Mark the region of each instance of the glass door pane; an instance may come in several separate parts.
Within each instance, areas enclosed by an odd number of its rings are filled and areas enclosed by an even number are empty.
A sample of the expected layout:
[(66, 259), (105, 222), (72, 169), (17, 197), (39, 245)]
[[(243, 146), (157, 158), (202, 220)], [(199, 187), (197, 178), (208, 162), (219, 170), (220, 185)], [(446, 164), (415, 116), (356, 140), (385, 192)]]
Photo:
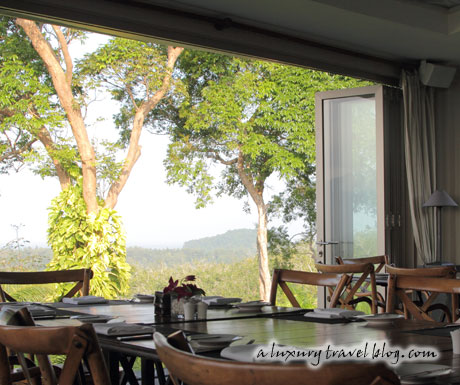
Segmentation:
[(379, 188), (383, 188), (383, 173), (380, 158), (379, 146), (383, 146), (378, 129), (377, 116), (376, 97), (374, 93), (335, 98), (322, 98), (322, 164), (318, 164), (318, 178), (322, 179), (318, 186), (322, 186), (321, 199), (318, 203), (324, 205), (320, 211), (324, 217), (318, 222), (323, 224), (323, 229), (318, 231), (318, 239), (327, 263), (332, 263), (337, 255), (346, 258), (380, 255), (384, 253), (383, 205), (383, 196), (379, 192)]

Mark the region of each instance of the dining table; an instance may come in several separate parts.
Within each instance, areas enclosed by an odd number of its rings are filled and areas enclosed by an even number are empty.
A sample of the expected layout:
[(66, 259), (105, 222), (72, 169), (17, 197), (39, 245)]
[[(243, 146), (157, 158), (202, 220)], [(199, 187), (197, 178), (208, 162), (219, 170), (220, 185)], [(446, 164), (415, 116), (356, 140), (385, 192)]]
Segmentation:
[[(40, 325), (48, 326), (80, 324), (78, 318), (68, 316), (69, 314), (98, 316), (112, 318), (130, 323), (152, 326), (154, 331), (167, 335), (178, 330), (183, 330), (186, 335), (201, 334), (230, 334), (240, 336), (232, 345), (244, 345), (248, 343), (261, 344), (265, 346), (275, 343), (279, 346), (290, 346), (305, 349), (318, 349), (363, 346), (367, 343), (370, 350), (374, 347), (407, 352), (413, 350), (422, 352), (427, 350), (436, 352), (435, 356), (426, 361), (415, 358), (401, 360), (400, 365), (412, 364), (427, 365), (442, 365), (449, 368), (449, 372), (439, 376), (428, 375), (425, 384), (460, 384), (460, 355), (453, 354), (450, 331), (460, 328), (460, 325), (448, 325), (434, 322), (399, 319), (378, 323), (360, 320), (314, 319), (303, 316), (312, 309), (289, 308), (274, 306), (265, 306), (256, 311), (243, 311), (231, 306), (209, 309), (206, 320), (186, 320), (155, 315), (153, 304), (136, 303), (125, 301), (111, 301), (106, 304), (70, 306), (53, 305), (57, 310), (57, 318), (37, 320)], [(106, 357), (112, 383), (120, 383), (120, 376), (125, 376), (124, 382), (136, 384), (137, 380), (130, 369), (135, 357), (141, 358), (141, 384), (154, 384), (155, 370), (160, 384), (164, 383), (166, 378), (151, 336), (146, 336), (141, 339), (117, 338), (98, 334), (100, 345)], [(393, 368), (395, 358), (388, 356), (385, 361)], [(219, 357), (219, 351), (202, 354), (212, 357)], [(120, 373), (119, 364), (123, 363), (124, 373)]]

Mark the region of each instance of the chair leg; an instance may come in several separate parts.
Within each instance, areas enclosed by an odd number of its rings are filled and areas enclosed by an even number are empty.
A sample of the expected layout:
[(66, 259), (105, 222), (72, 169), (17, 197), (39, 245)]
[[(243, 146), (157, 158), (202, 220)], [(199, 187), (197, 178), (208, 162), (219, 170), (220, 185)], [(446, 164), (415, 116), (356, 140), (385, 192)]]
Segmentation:
[(121, 385), (125, 385), (127, 384), (134, 385), (138, 385), (138, 382), (136, 377), (132, 369), (136, 359), (136, 357), (131, 357), (133, 356), (127, 357), (122, 355), (121, 357), (120, 355), (120, 364), (122, 365), (123, 369), (123, 374), (121, 382)]
[(141, 384), (144, 385), (154, 385), (155, 381), (155, 369), (154, 362), (151, 360), (143, 358), (141, 358)]
[(158, 380), (160, 385), (166, 385), (166, 375), (164, 370), (163, 365), (161, 361), (154, 361), (154, 365), (156, 369), (157, 375)]

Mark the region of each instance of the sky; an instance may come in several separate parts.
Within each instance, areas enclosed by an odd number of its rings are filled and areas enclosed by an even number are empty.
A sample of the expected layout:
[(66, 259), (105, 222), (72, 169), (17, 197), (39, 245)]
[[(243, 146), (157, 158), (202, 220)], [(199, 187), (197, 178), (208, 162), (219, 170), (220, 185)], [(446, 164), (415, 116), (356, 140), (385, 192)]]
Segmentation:
[[(156, 248), (180, 248), (185, 241), (224, 233), (229, 230), (243, 228), (255, 228), (257, 221), (256, 210), (249, 215), (242, 210), (244, 201), (228, 197), (216, 198), (214, 203), (202, 209), (195, 209), (195, 198), (179, 186), (171, 186), (165, 183), (166, 173), (163, 164), (167, 148), (168, 138), (164, 136), (154, 135), (144, 131), (141, 137), (142, 154), (134, 167), (126, 185), (120, 195), (116, 209), (122, 217), (127, 235), (127, 245)], [(57, 179), (49, 178), (43, 179), (24, 168), (19, 172), (0, 176), (0, 248), (18, 236), (27, 241), (29, 246), (46, 246), (48, 208), (53, 197), (59, 195), (60, 187)], [(114, 138), (116, 134), (111, 123), (111, 116), (117, 107), (107, 98), (97, 103), (92, 104), (88, 113), (89, 133), (91, 137), (109, 137)], [(79, 55), (94, 49), (107, 38), (94, 34), (83, 46), (74, 48), (73, 55)], [(269, 180), (266, 192), (266, 198), (284, 188), (275, 176)], [(301, 231), (301, 224), (290, 225), (290, 233), (295, 234)], [(105, 121), (97, 121), (98, 113), (103, 113), (106, 117)]]
[[(228, 197), (216, 198), (215, 203), (203, 209), (195, 209), (194, 197), (178, 186), (171, 186), (165, 183), (165, 172), (162, 162), (166, 153), (167, 138), (144, 133), (142, 139), (142, 154), (135, 166), (125, 187), (121, 193), (116, 209), (122, 217), (126, 229), (128, 246), (136, 246), (158, 248), (170, 248), (181, 247), (185, 241), (224, 233), (229, 230), (241, 228), (255, 228), (257, 217), (255, 211), (251, 214), (246, 214), (243, 210), (243, 201)], [(29, 241), (31, 246), (46, 246), (47, 210), (53, 197), (59, 194), (60, 188), (57, 179), (49, 178), (43, 179), (24, 169), (17, 173), (0, 176), (0, 247), (16, 237), (16, 229), (11, 225), (19, 225), (19, 236)]]

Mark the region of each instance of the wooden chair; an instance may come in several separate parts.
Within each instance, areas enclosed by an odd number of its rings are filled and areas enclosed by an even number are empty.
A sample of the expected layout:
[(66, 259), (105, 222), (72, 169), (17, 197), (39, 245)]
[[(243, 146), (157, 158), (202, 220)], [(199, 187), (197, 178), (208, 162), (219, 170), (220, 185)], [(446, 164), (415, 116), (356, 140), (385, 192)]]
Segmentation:
[[(368, 302), (368, 299), (357, 295), (364, 282), (369, 278), (370, 280), (371, 299), (370, 304), (372, 314), (377, 314), (377, 303), (378, 305), (376, 283), (374, 269), (374, 265), (371, 263), (361, 263), (341, 265), (330, 265), (317, 263), (315, 266), (317, 270), (323, 273), (338, 274), (348, 277), (348, 280), (344, 288), (340, 288), (342, 292), (337, 292), (332, 295), (330, 301), (332, 307), (340, 306), (344, 308), (355, 308), (356, 304), (363, 301)], [(352, 280), (354, 274), (361, 274), (357, 280)]]
[(347, 265), (361, 263), (372, 263), (374, 266), (374, 272), (377, 273), (381, 272), (385, 266), (389, 264), (388, 256), (384, 255), (377, 256), (358, 258), (343, 258), (339, 256), (335, 258), (337, 263), (338, 264)]
[(288, 286), (287, 283), (301, 284), (326, 287), (330, 288), (343, 287), (348, 283), (349, 277), (338, 274), (323, 274), (312, 272), (297, 271), (282, 269), (275, 269), (273, 274), (270, 298), (270, 304), (275, 306), (276, 304), (277, 287), (280, 286), (294, 308), (295, 307), (301, 307), (301, 306)]
[[(11, 378), (13, 382), (25, 381), (27, 380), (31, 383), (39, 385), (41, 375), (40, 368), (35, 363), (35, 359), (32, 355), (26, 356), (25, 354), (8, 351), (8, 358), (11, 371)], [(5, 320), (2, 316), (2, 325), (27, 326), (35, 326), (34, 320), (25, 306), (14, 311), (13, 309), (9, 309), (9, 319)], [(27, 372), (15, 368), (20, 366), (21, 368), (26, 367)], [(40, 361), (43, 358), (39, 357)]]
[[(364, 263), (372, 263), (374, 266), (374, 274), (381, 273), (385, 266), (389, 264), (389, 258), (385, 255), (380, 256), (376, 256), (359, 258), (343, 258), (339, 256), (335, 258), (337, 263), (341, 265), (348, 265)], [(368, 289), (372, 282), (364, 282), (363, 284), (356, 293), (355, 296), (362, 299), (362, 301), (367, 302), (371, 307), (371, 299), (368, 298), (372, 296), (372, 292)], [(384, 296), (377, 291), (377, 309), (384, 312), (386, 308), (386, 303), (385, 299), (386, 295)]]
[(249, 363), (204, 357), (191, 354), (175, 348), (169, 344), (165, 336), (159, 333), (155, 333), (154, 338), (157, 352), (161, 360), (172, 375), (171, 380), (177, 385), (176, 377), (189, 385), (232, 385), (236, 384), (243, 385), (250, 385), (254, 384), (263, 385), (309, 384), (322, 385), (392, 385), (400, 384), (398, 377), (383, 364), (369, 364), (347, 363), (321, 366), (313, 369), (304, 364)]
[[(75, 379), (81, 374), (80, 370), (82, 359), (86, 362), (91, 374), (93, 385), (110, 385), (110, 381), (94, 329), (91, 324), (84, 324), (76, 328), (68, 326), (61, 327), (13, 326), (0, 326), (0, 384), (11, 385), (15, 380), (11, 372), (7, 353), (7, 349), (20, 353), (28, 353), (36, 355), (41, 374), (41, 380), (44, 385), (73, 384)], [(48, 359), (48, 355), (65, 355), (66, 359), (58, 379)], [(26, 365), (21, 367), (26, 378), (30, 381), (32, 375)]]
[[(460, 293), (460, 280), (455, 280), (456, 270), (454, 266), (447, 266), (427, 268), (399, 268), (388, 266), (386, 268), (389, 275), (387, 306), (387, 312), (397, 312), (395, 304), (395, 298), (399, 299), (403, 306), (403, 313), (406, 319), (413, 318), (419, 320), (423, 320), (436, 321), (428, 314), (435, 310), (441, 310), (445, 315), (448, 323), (458, 320), (458, 297), (456, 293)], [(452, 312), (446, 305), (434, 302), (440, 293), (451, 294), (451, 300)], [(424, 294), (425, 298), (420, 294), (415, 301), (412, 297), (413, 291)]]
[(434, 277), (455, 278), (457, 272), (455, 266), (442, 266), (419, 268), (403, 268), (386, 265), (386, 270), (389, 274), (419, 277)]
[(59, 283), (76, 282), (76, 285), (71, 288), (70, 291), (60, 298), (60, 300), (65, 297), (72, 297), (79, 292), (83, 296), (89, 295), (90, 280), (93, 275), (92, 269), (76, 269), (74, 270), (43, 271), (37, 272), (0, 272), (0, 298), (2, 302), (16, 302), (16, 300), (3, 289), (1, 285), (19, 285), (42, 284)]

